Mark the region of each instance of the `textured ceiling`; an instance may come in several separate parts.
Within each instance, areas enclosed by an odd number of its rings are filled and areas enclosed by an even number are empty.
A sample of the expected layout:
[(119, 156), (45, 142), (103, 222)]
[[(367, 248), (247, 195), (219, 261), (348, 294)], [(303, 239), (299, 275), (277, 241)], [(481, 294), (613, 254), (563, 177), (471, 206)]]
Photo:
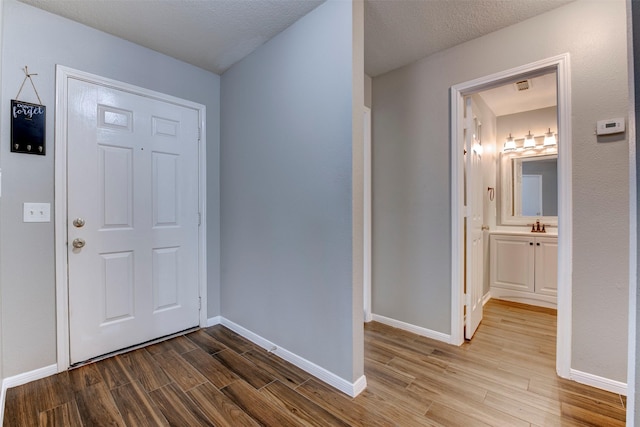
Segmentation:
[(521, 91), (517, 90), (515, 83), (508, 84), (480, 92), (479, 94), (487, 105), (493, 112), (497, 116), (518, 113), (557, 105), (556, 76), (556, 72), (550, 73), (528, 79), (529, 85), (529, 89)]
[[(26, 3), (82, 23), (219, 74), (316, 7), (325, 0), (20, 0)], [(507, 26), (560, 6), (574, 0), (365, 0), (365, 72), (373, 77), (434, 53)]]
[(221, 74), (234, 64), (325, 1), (323, 0), (20, 0), (23, 2), (68, 18), (216, 73)]
[(365, 0), (365, 70), (370, 76), (374, 77), (437, 52), (514, 24), (571, 2), (572, 0)]

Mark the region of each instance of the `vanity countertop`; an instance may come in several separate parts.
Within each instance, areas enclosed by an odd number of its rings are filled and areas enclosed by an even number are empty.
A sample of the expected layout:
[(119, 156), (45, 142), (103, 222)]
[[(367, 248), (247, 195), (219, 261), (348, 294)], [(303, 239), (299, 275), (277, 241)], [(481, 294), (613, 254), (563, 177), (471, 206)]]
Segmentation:
[(543, 233), (539, 232), (535, 232), (520, 230), (513, 230), (497, 229), (489, 230), (489, 234), (510, 235), (523, 236), (546, 237), (557, 237), (557, 229), (553, 228)]

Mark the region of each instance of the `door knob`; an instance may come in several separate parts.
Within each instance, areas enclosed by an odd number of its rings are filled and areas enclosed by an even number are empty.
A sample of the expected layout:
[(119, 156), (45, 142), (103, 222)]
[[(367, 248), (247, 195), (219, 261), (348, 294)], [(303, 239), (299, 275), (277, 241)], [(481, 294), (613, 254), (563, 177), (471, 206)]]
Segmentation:
[(80, 228), (84, 226), (85, 224), (85, 220), (79, 217), (73, 220), (73, 224), (76, 228)]
[(84, 239), (78, 238), (77, 238), (72, 241), (72, 243), (73, 247), (79, 249), (84, 247), (86, 243)]

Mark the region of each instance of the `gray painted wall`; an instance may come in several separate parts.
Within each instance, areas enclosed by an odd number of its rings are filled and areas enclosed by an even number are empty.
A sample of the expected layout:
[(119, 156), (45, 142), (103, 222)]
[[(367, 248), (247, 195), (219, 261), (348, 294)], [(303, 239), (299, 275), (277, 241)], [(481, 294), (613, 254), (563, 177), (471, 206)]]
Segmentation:
[(367, 85), (364, 70), (364, 1), (352, 1), (351, 4), (352, 76), (351, 86), (352, 92), (351, 100), (352, 144), (352, 181), (351, 185), (352, 191), (351, 213), (352, 217), (352, 276), (351, 293), (352, 297), (351, 316), (351, 324), (345, 326), (353, 331), (351, 342), (351, 377), (351, 381), (356, 381), (364, 376), (364, 321), (363, 302), (364, 294), (363, 290), (364, 278), (364, 114), (365, 94), (368, 90), (371, 94), (371, 80)]
[(542, 137), (550, 128), (553, 133), (558, 133), (557, 122), (557, 106), (542, 108), (518, 113), (502, 115), (497, 117), (497, 139), (501, 142), (499, 145), (500, 150), (510, 133), (516, 141), (517, 146), (522, 146), (525, 135), (530, 131), (535, 136), (536, 144), (544, 142)]
[[(2, 170), (2, 197), (0, 201), (0, 290), (2, 294), (2, 347), (3, 371), (5, 378), (56, 363), (54, 255), (54, 223), (26, 224), (22, 222), (22, 202), (51, 202), (53, 213), (55, 65), (60, 64), (201, 103), (207, 106), (208, 224), (208, 275), (209, 317), (219, 314), (219, 179), (217, 167), (219, 163), (219, 76), (98, 31), (12, 0), (5, 0), (4, 5), (2, 97), (0, 105), (1, 123), (0, 166)], [(24, 76), (22, 69), (26, 64), (31, 72), (39, 74), (33, 78), (43, 102), (47, 107), (47, 156), (20, 155), (9, 152), (9, 100), (15, 96)], [(26, 101), (38, 101), (27, 83), (20, 98)]]
[[(351, 2), (330, 1), (321, 5), (223, 74), (221, 85), (221, 158), (222, 316), (351, 382), (362, 373), (362, 357), (358, 362), (353, 345), (362, 326), (362, 296), (358, 302), (360, 325), (354, 326), (352, 271), (352, 123), (353, 81), (352, 20)], [(360, 90), (359, 107), (363, 105), (363, 72), (360, 68)]]
[(622, 382), (626, 382), (629, 219), (628, 152), (625, 136), (606, 143), (597, 141), (594, 131), (596, 120), (626, 116), (628, 110), (625, 2), (579, 0), (555, 10), (434, 55), (374, 79), (373, 84), (374, 207), (373, 312), (443, 333), (450, 333), (451, 243), (449, 116), (449, 88), (453, 85), (566, 52), (571, 54), (573, 198), (573, 285), (572, 368)]

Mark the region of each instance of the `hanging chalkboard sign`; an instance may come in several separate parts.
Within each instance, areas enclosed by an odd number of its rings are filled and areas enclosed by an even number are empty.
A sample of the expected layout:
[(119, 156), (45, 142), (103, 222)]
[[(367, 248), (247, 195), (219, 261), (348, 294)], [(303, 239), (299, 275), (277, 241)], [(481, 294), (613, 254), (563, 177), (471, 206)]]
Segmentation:
[(45, 137), (46, 115), (46, 107), (43, 105), (33, 104), (16, 100), (11, 100), (11, 152), (34, 154), (45, 155)]

